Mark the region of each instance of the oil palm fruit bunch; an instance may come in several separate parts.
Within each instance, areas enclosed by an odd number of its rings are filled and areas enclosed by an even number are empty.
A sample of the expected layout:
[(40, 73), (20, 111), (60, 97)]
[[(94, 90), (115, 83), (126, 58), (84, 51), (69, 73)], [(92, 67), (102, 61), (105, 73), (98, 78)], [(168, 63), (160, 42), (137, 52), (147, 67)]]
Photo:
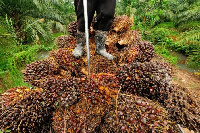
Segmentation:
[[(138, 55), (139, 54), (139, 50), (138, 46), (132, 45), (133, 46), (125, 47), (121, 49), (116, 53), (112, 54), (114, 55), (116, 59), (115, 59), (118, 65), (120, 66), (124, 64), (125, 64), (129, 63), (128, 64), (134, 61), (135, 61), (135, 59)], [(124, 45), (119, 45), (122, 46)]]
[(32, 90), (28, 91), (28, 94), (26, 90), (20, 95), (23, 95), (23, 98), (18, 99), (18, 102), (10, 102), (13, 103), (8, 106), (5, 106), (5, 107), (0, 115), (0, 130), (3, 131), (9, 130), (12, 132), (36, 132), (34, 133), (44, 132), (49, 130), (52, 116), (51, 117), (53, 109), (50, 104), (46, 102), (46, 97), (40, 92)]
[(45, 77), (49, 75), (54, 75), (58, 73), (59, 67), (57, 63), (56, 63), (54, 59), (50, 58), (49, 58), (46, 60), (36, 61), (30, 64), (27, 64), (25, 70), (24, 69), (23, 74), (25, 81), (26, 82), (27, 82), (34, 86), (41, 87), (41, 83), (44, 78)]
[(138, 46), (139, 50), (139, 52), (136, 57), (135, 60), (139, 62), (148, 62), (153, 58), (155, 53), (153, 44), (147, 41), (140, 41), (135, 44)]
[(77, 59), (73, 57), (72, 52), (71, 50), (64, 48), (63, 49), (59, 49), (51, 52), (49, 56), (49, 58), (53, 58), (55, 61), (59, 66), (59, 68), (70, 72), (72, 76), (73, 75), (76, 75), (77, 77), (81, 75), (81, 69), (84, 64), (84, 61), (82, 61), (82, 58)]
[(147, 97), (151, 99), (160, 100), (164, 100), (167, 95), (167, 91), (171, 92), (171, 82), (172, 82), (170, 70), (166, 70), (167, 66), (164, 65), (168, 65), (167, 64), (156, 62), (143, 62), (145, 63), (137, 62), (133, 62), (133, 63), (123, 65), (125, 66), (120, 67), (119, 71), (117, 72), (117, 76), (123, 91), (125, 91), (142, 96)]
[(165, 132), (167, 133), (172, 132), (177, 132), (178, 130), (174, 126), (173, 122), (170, 121), (167, 111), (157, 103), (155, 103), (145, 98), (133, 95), (119, 93), (114, 102), (113, 107), (102, 119), (103, 123), (101, 123), (101, 132), (107, 133), (114, 132), (118, 133), (121, 132), (147, 132), (145, 133), (152, 132)]
[(98, 115), (94, 113), (91, 109), (90, 105), (87, 101), (81, 100), (78, 104), (74, 105), (67, 109), (65, 108), (58, 108), (57, 111), (54, 112), (53, 117), (53, 123), (52, 123), (54, 131), (57, 132), (67, 132), (71, 133), (76, 132), (85, 132), (90, 133), (94, 132), (101, 121), (101, 115)]
[(137, 31), (131, 30), (129, 30), (125, 32), (120, 34), (119, 37), (119, 41), (117, 42), (121, 45), (133, 45), (133, 44), (138, 42), (141, 41), (141, 36)]
[[(91, 66), (91, 72), (95, 74), (102, 73), (108, 73), (112, 74), (116, 73), (117, 67), (116, 61), (114, 60), (109, 60), (106, 58), (100, 55), (96, 55), (92, 57), (91, 58), (90, 62)], [(88, 69), (87, 67), (86, 70)]]
[(112, 30), (116, 32), (122, 32), (126, 31), (130, 29), (130, 26), (132, 26), (133, 22), (127, 15), (123, 15), (119, 17), (117, 17), (115, 18), (112, 24), (111, 29)]
[(110, 30), (108, 33), (105, 44), (106, 44), (106, 48), (108, 52), (111, 52), (111, 50), (113, 54), (114, 53), (118, 51), (118, 47), (117, 49), (116, 44), (118, 43), (119, 39), (119, 35), (117, 33)]
[(70, 23), (67, 28), (70, 35), (74, 37), (77, 37), (77, 21), (74, 21)]
[(3, 103), (1, 107), (5, 107), (8, 106), (13, 105), (22, 100), (28, 95), (29, 95), (34, 92), (42, 93), (43, 91), (43, 89), (41, 88), (37, 88), (31, 89), (27, 87), (23, 86), (21, 87), (15, 87), (8, 90), (1, 95), (1, 102)]
[(51, 76), (52, 77), (48, 77), (44, 86), (43, 85), (44, 91), (45, 89), (44, 95), (48, 95), (46, 97), (48, 101), (54, 104), (54, 107), (59, 106), (68, 107), (76, 103), (79, 99), (79, 95), (80, 95), (78, 91), (79, 87), (75, 78), (69, 77)]
[(200, 131), (200, 105), (198, 104), (198, 100), (194, 98), (193, 94), (188, 93), (186, 90), (186, 88), (183, 88), (179, 86), (174, 86), (173, 90), (172, 92), (168, 94), (168, 98), (166, 99), (165, 100), (165, 107), (170, 114), (172, 119), (177, 122), (177, 123), (182, 124), (191, 130)]
[[(78, 83), (80, 87), (79, 90), (81, 98), (77, 103), (72, 105), (68, 108), (65, 107), (57, 108), (57, 110), (53, 115), (53, 127), (56, 133), (57, 132), (98, 132), (100, 127), (99, 126), (101, 122), (102, 118), (103, 115), (107, 112), (108, 112), (111, 106), (112, 100), (116, 95), (117, 92), (114, 90), (118, 87), (114, 81), (110, 81), (117, 78), (113, 75), (109, 74), (101, 74), (99, 75), (94, 75), (92, 76), (90, 81), (89, 82), (87, 78), (82, 78), (78, 80), (77, 85)], [(107, 77), (102, 81), (103, 77)], [(97, 81), (101, 80), (101, 82)], [(107, 87), (110, 86), (110, 88)]]
[(61, 35), (63, 36), (59, 36), (56, 40), (56, 44), (58, 45), (58, 48), (63, 48), (74, 49), (76, 45), (76, 38), (72, 36), (65, 35)]

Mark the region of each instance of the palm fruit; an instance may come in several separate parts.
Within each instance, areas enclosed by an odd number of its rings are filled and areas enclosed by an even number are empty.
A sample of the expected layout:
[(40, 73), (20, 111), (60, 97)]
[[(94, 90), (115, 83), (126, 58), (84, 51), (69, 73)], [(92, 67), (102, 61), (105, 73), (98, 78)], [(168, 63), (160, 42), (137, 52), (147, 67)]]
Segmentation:
[(145, 98), (137, 96), (119, 93), (114, 103), (113, 102), (113, 107), (103, 118), (103, 124), (102, 122), (100, 126), (101, 128), (101, 132), (107, 133), (114, 132), (118, 133), (121, 132), (146, 132), (144, 133), (151, 132), (163, 132), (167, 133), (171, 132), (171, 133), (175, 132), (177, 133), (178, 131), (174, 125), (174, 123), (170, 121), (166, 110), (157, 103), (155, 103)]
[(53, 118), (53, 123), (52, 123), (54, 131), (57, 132), (67, 132), (71, 133), (78, 132), (85, 132), (90, 133), (94, 132), (101, 121), (101, 115), (97, 115), (90, 111), (91, 108), (88, 103), (84, 101), (84, 102), (81, 101), (82, 103), (79, 102), (78, 104), (74, 105), (68, 109), (60, 108), (59, 107), (55, 113), (54, 111)]
[(74, 78), (70, 77), (65, 77), (56, 76), (52, 77), (48, 77), (45, 84), (43, 88), (45, 90), (44, 94), (47, 95), (46, 97), (48, 101), (54, 104), (54, 108), (56, 106), (58, 106), (68, 107), (76, 103), (79, 99), (79, 95), (80, 95), (78, 91), (79, 87), (76, 80)]
[[(114, 58), (114, 60), (109, 60), (106, 58), (100, 55), (96, 55), (92, 57), (91, 57), (90, 61), (91, 67), (91, 72), (95, 74), (102, 73), (108, 73), (112, 74), (116, 73), (117, 67), (117, 65)], [(88, 69), (87, 67), (86, 70)]]
[(153, 44), (147, 41), (141, 41), (137, 42), (137, 45), (139, 49), (139, 52), (135, 59), (136, 61), (141, 62), (148, 62), (154, 57), (154, 53), (155, 53)]
[(131, 93), (150, 98), (150, 99), (161, 100), (165, 99), (167, 93), (165, 92), (170, 91), (171, 91), (171, 69), (165, 69), (168, 68), (167, 64), (163, 63), (153, 62), (146, 62), (142, 63), (138, 62), (135, 62), (128, 65), (126, 64), (120, 68), (121, 69), (117, 72), (117, 76), (123, 91), (131, 92)]
[(40, 93), (44, 91), (43, 90), (42, 88), (37, 88), (31, 89), (27, 87), (23, 86), (24, 87), (15, 87), (8, 90), (1, 95), (1, 99), (3, 103), (2, 106), (3, 107), (4, 107), (8, 106), (13, 105), (22, 100), (27, 96), (25, 95), (29, 95), (31, 93), (36, 92)]
[(9, 106), (5, 106), (0, 115), (0, 130), (4, 132), (5, 130), (9, 130), (12, 132), (33, 132), (37, 133), (42, 132), (46, 132), (49, 130), (51, 121), (53, 108), (51, 107), (51, 103), (47, 102), (46, 98), (43, 94), (42, 92), (34, 91), (35, 90), (32, 90), (28, 91), (24, 91), (19, 93), (24, 93), (22, 98), (18, 98), (17, 103), (13, 101), (17, 98), (16, 97), (10, 102)]
[[(135, 61), (135, 59), (137, 56), (139, 52), (139, 48), (136, 46), (128, 46), (130, 47), (125, 47), (120, 50), (116, 53), (112, 54), (114, 55), (116, 59), (115, 59), (119, 66), (121, 66), (128, 63), (128, 64), (134, 61)], [(120, 46), (122, 46), (121, 44)]]
[(70, 35), (74, 37), (77, 37), (77, 21), (74, 21), (70, 23), (67, 28)]
[(112, 30), (116, 32), (122, 32), (126, 31), (130, 29), (130, 26), (132, 26), (133, 22), (127, 15), (123, 15), (119, 17), (117, 17), (115, 18), (112, 24), (111, 29)]
[(46, 60), (36, 61), (30, 64), (27, 64), (25, 70), (24, 69), (23, 74), (25, 81), (26, 82), (27, 82), (33, 85), (34, 86), (41, 87), (41, 82), (43, 81), (44, 77), (48, 76), (49, 75), (55, 75), (59, 73), (59, 67), (58, 65), (53, 58), (49, 58)]
[(92, 76), (89, 82), (87, 78), (83, 78), (79, 79), (77, 84), (79, 84), (79, 90), (81, 97), (81, 98), (78, 103), (74, 104), (68, 108), (58, 108), (58, 109), (53, 115), (53, 125), (55, 132), (94, 132), (94, 131), (98, 132), (100, 123), (101, 122), (101, 118), (107, 111), (108, 113), (113, 98), (116, 97), (116, 93), (117, 93), (116, 89), (118, 88), (117, 81), (111, 79), (116, 79), (115, 75), (109, 74), (102, 74), (104, 73), (97, 75), (92, 75)]
[(76, 75), (77, 77), (81, 75), (82, 74), (81, 72), (81, 68), (84, 64), (84, 61), (83, 63), (82, 58), (77, 59), (73, 57), (72, 52), (71, 50), (64, 48), (63, 49), (59, 49), (51, 52), (49, 56), (49, 57), (54, 59), (55, 61), (59, 66), (60, 70), (62, 69), (66, 71), (68, 71), (72, 74), (71, 75), (75, 76)]
[(199, 102), (198, 100), (194, 98), (194, 94), (192, 94), (186, 91), (186, 89), (179, 86), (175, 86), (172, 92), (168, 94), (168, 98), (164, 100), (165, 104), (164, 105), (167, 110), (170, 114), (172, 119), (177, 122), (177, 123), (182, 124), (191, 130), (200, 131), (200, 105), (197, 103)]
[(56, 43), (58, 46), (58, 48), (66, 48), (70, 49), (70, 50), (75, 48), (76, 44), (76, 38), (72, 37), (74, 36), (62, 35), (64, 36), (60, 36), (56, 39)]
[(108, 46), (111, 46), (111, 48), (115, 46), (119, 40), (119, 35), (116, 33), (118, 32), (114, 32), (110, 30), (108, 33), (105, 44)]
[(120, 37), (118, 43), (121, 45), (132, 45), (137, 42), (141, 41), (141, 36), (137, 31), (129, 30), (125, 32), (120, 34)]

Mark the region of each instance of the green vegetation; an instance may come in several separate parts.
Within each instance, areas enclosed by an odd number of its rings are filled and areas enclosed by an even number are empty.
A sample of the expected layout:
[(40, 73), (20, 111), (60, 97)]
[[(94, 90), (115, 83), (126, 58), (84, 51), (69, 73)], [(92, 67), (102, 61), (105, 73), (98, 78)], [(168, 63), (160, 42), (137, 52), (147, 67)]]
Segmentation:
[(72, 21), (76, 19), (73, 5), (71, 0), (17, 0), (0, 0), (0, 61), (0, 94), (11, 87), (22, 86), (31, 86), (23, 81), (23, 77), (21, 72), (25, 67), (25, 65), (32, 62), (36, 60), (38, 52), (43, 51), (50, 51), (57, 48), (54, 42), (55, 38), (61, 35), (66, 34), (66, 26)]
[[(126, 14), (134, 19), (134, 25), (131, 29), (139, 29), (142, 34), (144, 39), (152, 41), (156, 48), (156, 52), (160, 54), (168, 60), (169, 57), (171, 62), (175, 63), (175, 60), (169, 51), (170, 48), (174, 51), (180, 52), (188, 56), (187, 61), (188, 66), (194, 68), (200, 68), (200, 52), (199, 54), (200, 46), (200, 14), (199, 16), (200, 8), (200, 1), (196, 0), (125, 0), (117, 3), (117, 8), (116, 10), (119, 15)], [(127, 10), (121, 10), (125, 8)]]

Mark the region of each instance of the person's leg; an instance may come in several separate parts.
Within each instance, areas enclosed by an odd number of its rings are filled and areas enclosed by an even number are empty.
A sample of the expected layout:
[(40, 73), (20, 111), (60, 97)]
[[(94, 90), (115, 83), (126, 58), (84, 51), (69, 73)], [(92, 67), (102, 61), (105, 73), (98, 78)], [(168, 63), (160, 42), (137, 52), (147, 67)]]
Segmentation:
[(109, 59), (110, 60), (112, 60), (114, 57), (106, 51), (105, 47), (105, 43), (107, 35), (111, 25), (114, 18), (115, 9), (116, 1), (117, 0), (98, 0), (97, 6), (98, 4), (98, 6), (96, 10), (97, 12), (97, 22), (95, 26), (95, 39), (96, 49), (96, 53), (101, 55)]
[[(77, 46), (76, 47), (73, 51), (73, 56), (76, 58), (78, 58), (82, 56), (82, 52), (85, 45), (85, 28), (84, 13), (83, 0), (78, 0), (78, 4), (75, 5), (77, 18), (77, 24), (78, 28), (77, 33), (77, 38), (76, 42)], [(95, 10), (95, 4), (96, 0), (87, 0), (88, 8), (87, 7), (88, 13), (88, 27), (90, 27), (91, 22), (93, 18)], [(74, 1), (77, 2), (77, 0)]]
[[(85, 26), (84, 13), (83, 0), (79, 0), (76, 14), (77, 15), (77, 19), (78, 29), (79, 31), (84, 32), (85, 30)], [(90, 26), (91, 22), (92, 22), (96, 7), (97, 0), (87, 0), (87, 5), (88, 3), (87, 7), (88, 15), (88, 29)]]
[(95, 26), (95, 28), (96, 30), (109, 31), (110, 27), (111, 26), (114, 19), (115, 9), (116, 4), (116, 0), (98, 0), (96, 12), (97, 12), (97, 22)]

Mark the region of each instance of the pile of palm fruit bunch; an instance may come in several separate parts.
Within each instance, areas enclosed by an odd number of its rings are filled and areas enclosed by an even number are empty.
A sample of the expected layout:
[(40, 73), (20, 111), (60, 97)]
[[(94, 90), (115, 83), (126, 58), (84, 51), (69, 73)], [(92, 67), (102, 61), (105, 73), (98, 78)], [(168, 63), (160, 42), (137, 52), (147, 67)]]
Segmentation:
[(181, 123), (190, 129), (197, 131), (200, 131), (200, 107), (199, 102), (194, 96), (194, 94), (188, 93), (185, 88), (178, 86), (174, 86), (172, 92), (168, 94), (168, 98), (164, 101), (164, 106), (169, 113), (171, 118), (172, 119), (178, 123)]
[[(108, 112), (112, 105), (111, 103), (113, 98), (114, 98), (114, 94), (116, 94), (118, 85), (117, 83), (118, 82), (111, 80), (117, 78), (113, 75), (109, 74), (101, 74), (97, 75), (93, 75), (89, 81), (86, 77), (81, 79), (76, 83), (78, 83), (80, 88), (79, 88), (78, 92), (80, 93), (80, 97), (79, 101), (71, 106), (70, 106), (63, 108), (58, 107), (56, 111), (54, 112), (53, 117), (53, 129), (57, 132), (93, 132), (99, 130), (99, 126), (101, 122), (102, 116), (104, 116), (106, 112)], [(111, 92), (109, 88), (107, 87), (111, 86), (112, 90)], [(102, 82), (97, 82), (100, 80)], [(107, 78), (102, 78), (105, 77)]]
[(7, 91), (3, 94), (1, 95), (2, 105), (1, 103), (2, 110), (1, 108), (0, 123), (0, 130), (3, 131), (10, 130), (10, 132), (45, 132), (49, 131), (51, 127), (51, 123), (53, 108), (52, 109), (51, 104), (46, 98), (46, 96), (42, 95), (43, 89), (39, 88), (32, 89), (25, 87), (16, 87)]
[(98, 75), (92, 75), (92, 76), (89, 82), (86, 78), (79, 81), (81, 93), (81, 98), (79, 102), (67, 108), (57, 108), (53, 115), (53, 129), (57, 132), (86, 132), (90, 133), (95, 132), (103, 132), (107, 133), (112, 132), (121, 132), (125, 131), (140, 132), (144, 131), (147, 132), (177, 132), (178, 130), (177, 128), (167, 115), (167, 111), (159, 105), (145, 98), (140, 97), (130, 94), (121, 94), (117, 88), (119, 88), (117, 77), (115, 75), (103, 73)]
[(75, 22), (72, 26), (74, 29), (70, 31), (71, 36), (62, 36), (56, 39), (59, 49), (52, 51), (47, 59), (28, 64), (23, 72), (25, 81), (32, 85), (35, 89), (25, 88), (14, 88), (9, 90), (0, 96), (0, 104), (4, 106), (0, 106), (0, 130), (4, 131), (8, 129), (14, 132), (46, 132), (47, 129), (57, 133), (76, 132), (103, 132), (107, 133), (114, 132), (164, 132), (179, 133), (178, 129), (176, 125), (178, 123), (196, 131), (200, 131), (199, 114), (199, 104), (196, 99), (192, 99), (192, 94), (190, 95), (183, 89), (175, 87), (171, 84), (172, 77), (171, 74), (171, 67), (167, 63), (150, 61), (154, 55), (154, 50), (153, 45), (149, 42), (141, 40), (141, 35), (136, 31), (130, 29), (132, 22), (127, 16), (121, 16), (115, 18), (107, 37), (106, 46), (107, 51), (115, 56), (114, 60), (109, 60), (99, 55), (95, 55), (95, 45), (94, 38), (90, 37), (90, 61), (91, 73), (89, 78), (85, 47), (82, 58), (77, 59), (73, 57), (72, 52), (76, 45), (75, 41)]

